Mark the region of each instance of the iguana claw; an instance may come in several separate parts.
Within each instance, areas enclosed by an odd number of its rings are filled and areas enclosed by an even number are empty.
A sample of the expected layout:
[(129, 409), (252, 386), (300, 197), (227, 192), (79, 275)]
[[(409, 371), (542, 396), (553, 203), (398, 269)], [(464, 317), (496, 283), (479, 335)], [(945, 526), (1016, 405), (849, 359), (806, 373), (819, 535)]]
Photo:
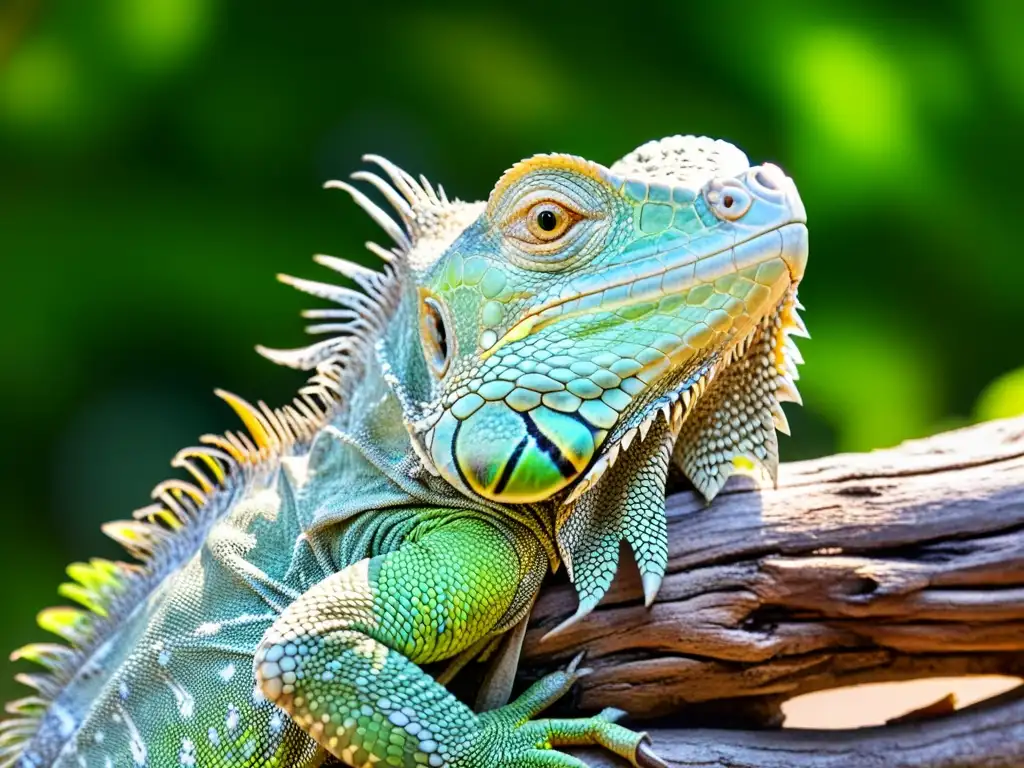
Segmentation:
[(639, 768), (669, 768), (668, 764), (653, 750), (649, 737), (645, 737), (637, 744), (634, 763)]
[(585, 668), (580, 670), (579, 667), (586, 655), (586, 651), (584, 650), (575, 655), (565, 669), (566, 674), (571, 676), (580, 677), (584, 676), (592, 670)]

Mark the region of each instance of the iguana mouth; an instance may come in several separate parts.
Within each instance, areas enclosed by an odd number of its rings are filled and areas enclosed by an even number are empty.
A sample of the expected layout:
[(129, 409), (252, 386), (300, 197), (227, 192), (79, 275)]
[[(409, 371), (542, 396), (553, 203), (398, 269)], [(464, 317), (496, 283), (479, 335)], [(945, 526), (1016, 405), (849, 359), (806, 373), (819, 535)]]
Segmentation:
[[(570, 295), (554, 298), (533, 309), (502, 336), (481, 358), (487, 358), (508, 342), (520, 340), (556, 322), (575, 316), (601, 311), (612, 311), (629, 306), (657, 300), (683, 292), (694, 285), (696, 281), (709, 282), (744, 268), (755, 266), (774, 258), (781, 258), (788, 268), (792, 285), (802, 278), (807, 258), (807, 227), (802, 221), (792, 221), (706, 254), (698, 255), (682, 244), (667, 249), (663, 246), (650, 248), (648, 254), (638, 253), (637, 258), (619, 266), (629, 276), (609, 282), (604, 276), (586, 276), (570, 284), (581, 288)], [(680, 255), (665, 262), (665, 256)]]

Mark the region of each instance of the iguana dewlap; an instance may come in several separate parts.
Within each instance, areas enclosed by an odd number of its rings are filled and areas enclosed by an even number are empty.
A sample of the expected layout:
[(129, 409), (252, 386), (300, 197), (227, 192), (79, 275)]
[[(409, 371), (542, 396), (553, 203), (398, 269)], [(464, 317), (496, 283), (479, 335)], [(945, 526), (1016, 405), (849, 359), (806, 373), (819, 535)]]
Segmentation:
[(13, 654), (43, 667), (18, 677), (36, 692), (7, 706), (12, 717), (0, 724), (0, 766), (206, 767), (351, 765), (581, 767), (558, 746), (600, 744), (636, 765), (660, 765), (645, 736), (616, 724), (618, 710), (583, 719), (532, 719), (577, 679), (576, 664), (537, 683), (513, 703), (478, 715), (420, 669), (423, 663), (487, 655), (502, 635), (525, 619), (546, 573), (564, 563), (580, 597), (576, 621), (595, 607), (615, 575), (622, 540), (635, 554), (649, 605), (655, 598), (668, 560), (663, 487), (673, 460), (709, 500), (736, 470), (776, 476), (778, 430), (787, 430), (780, 402), (799, 399), (793, 382), (800, 357), (789, 336), (804, 334), (795, 293), (808, 259), (805, 211), (792, 181), (776, 165), (751, 166), (738, 148), (706, 138), (673, 137), (644, 145), (610, 167), (567, 155), (537, 155), (504, 173), (485, 203), (463, 203), (377, 157), (368, 157), (388, 178), (361, 171), (352, 177), (375, 188), (395, 210), (397, 221), (357, 189), (339, 181), (395, 242), (392, 248), (370, 247), (384, 262), (381, 272), (331, 257), (316, 257), (356, 287), (283, 278), (336, 307), (309, 311), (323, 340), (297, 351), (260, 350), (273, 361), (314, 372), (294, 403), (278, 410), (219, 393), (239, 413), (247, 431), (206, 437), (171, 462), (187, 477), (158, 485), (152, 505), (106, 528), (141, 564), (97, 560), (72, 565), (61, 593), (83, 607), (44, 610), (39, 623), (68, 643), (30, 645)]

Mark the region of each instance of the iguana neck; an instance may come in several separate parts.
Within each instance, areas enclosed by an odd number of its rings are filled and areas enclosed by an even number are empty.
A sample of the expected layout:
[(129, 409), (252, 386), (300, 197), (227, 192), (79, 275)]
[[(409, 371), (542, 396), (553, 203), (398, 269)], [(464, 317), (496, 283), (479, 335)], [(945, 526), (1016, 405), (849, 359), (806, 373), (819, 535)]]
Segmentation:
[[(317, 494), (325, 499), (321, 515), (314, 520), (312, 528), (316, 530), (364, 511), (390, 507), (429, 506), (468, 510), (513, 521), (533, 532), (544, 548), (554, 569), (559, 561), (554, 541), (555, 505), (551, 503), (528, 505), (500, 505), (483, 499), (471, 498), (453, 489), (447, 482), (428, 471), (415, 450), (403, 421), (401, 403), (386, 382), (385, 367), (375, 354), (369, 354), (361, 362), (362, 382), (349, 393), (348, 407), (333, 414), (312, 441), (308, 452), (285, 459), (287, 463), (306, 472), (315, 464), (324, 467), (305, 479), (304, 492)], [(329, 462), (323, 463), (322, 452), (334, 452), (338, 454)], [(360, 487), (360, 495), (345, 492), (353, 487)]]

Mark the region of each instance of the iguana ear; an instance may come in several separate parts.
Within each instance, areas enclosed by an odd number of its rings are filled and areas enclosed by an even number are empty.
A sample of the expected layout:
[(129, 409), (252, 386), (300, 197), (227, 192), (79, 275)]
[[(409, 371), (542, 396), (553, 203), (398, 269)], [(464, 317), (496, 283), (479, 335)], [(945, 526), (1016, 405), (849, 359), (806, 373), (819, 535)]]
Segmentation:
[(647, 605), (652, 603), (660, 586), (667, 563), (667, 533), (665, 515), (665, 486), (674, 436), (666, 421), (658, 418), (642, 442), (634, 443), (593, 487), (561, 510), (556, 523), (556, 534), (560, 553), (579, 597), (579, 607), (575, 614), (548, 634), (553, 634), (571, 625), (591, 612), (609, 588), (618, 568), (620, 541), (626, 541), (632, 549), (641, 576)]
[(731, 362), (713, 380), (702, 397), (698, 398), (684, 419), (672, 458), (707, 501), (713, 499), (731, 475), (737, 472), (754, 473), (759, 469), (775, 484), (777, 477), (779, 459), (776, 430), (789, 434), (788, 423), (780, 402), (801, 402), (794, 382), (798, 378), (797, 365), (803, 361), (789, 335), (807, 335), (797, 313), (794, 289), (784, 299), (781, 311), (765, 320), (762, 330), (745, 349), (737, 348), (731, 351)]

